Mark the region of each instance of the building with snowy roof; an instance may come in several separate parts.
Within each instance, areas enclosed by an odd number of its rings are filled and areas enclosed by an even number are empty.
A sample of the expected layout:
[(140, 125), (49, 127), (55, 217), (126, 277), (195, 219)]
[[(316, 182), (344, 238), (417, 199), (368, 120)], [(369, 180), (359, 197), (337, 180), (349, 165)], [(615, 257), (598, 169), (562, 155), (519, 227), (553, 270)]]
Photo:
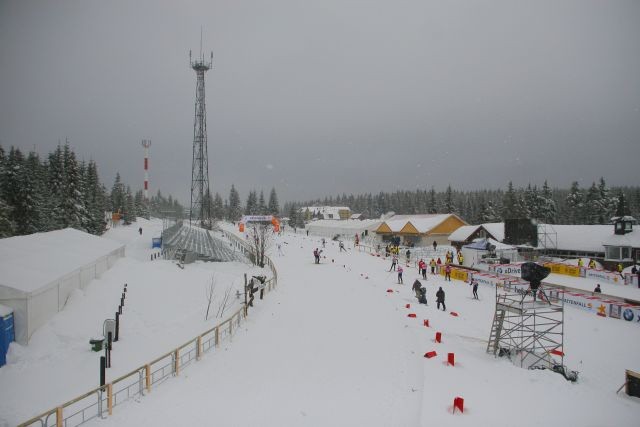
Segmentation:
[(99, 277), (124, 255), (126, 248), (120, 243), (73, 229), (69, 228), (50, 232), (0, 239), (0, 303), (13, 309), (14, 313), (15, 339), (19, 344), (27, 344), (33, 332), (63, 308), (73, 290), (83, 288), (92, 280)]
[(471, 243), (479, 239), (492, 239), (498, 242), (502, 242), (504, 239), (504, 223), (500, 223), (488, 223), (477, 225), (468, 225), (462, 226), (455, 230), (449, 237), (450, 244), (458, 249), (459, 249), (463, 246)]
[(434, 241), (440, 244), (448, 244), (448, 237), (459, 228), (468, 224), (463, 220), (454, 214), (426, 214), (422, 215), (395, 215), (383, 221), (375, 232), (381, 237), (383, 241), (389, 241), (398, 237), (402, 245), (426, 246), (431, 245)]
[(614, 223), (606, 225), (564, 225), (538, 224), (538, 231), (539, 240), (537, 250), (546, 255), (568, 258), (587, 257), (601, 260), (609, 268), (618, 263), (627, 264), (640, 259), (640, 229), (632, 229), (636, 221), (633, 217), (612, 218)]
[(309, 207), (302, 207), (297, 211), (302, 214), (305, 221), (309, 221), (314, 219), (337, 220), (345, 220), (349, 219), (351, 215), (351, 211), (349, 207), (320, 206), (313, 206)]

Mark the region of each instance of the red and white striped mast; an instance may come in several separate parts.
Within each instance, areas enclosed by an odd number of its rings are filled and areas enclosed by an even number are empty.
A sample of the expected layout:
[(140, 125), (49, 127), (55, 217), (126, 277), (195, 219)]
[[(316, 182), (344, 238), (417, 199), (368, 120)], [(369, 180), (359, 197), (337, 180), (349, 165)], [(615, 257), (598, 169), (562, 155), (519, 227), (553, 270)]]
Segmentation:
[(149, 148), (151, 145), (151, 140), (143, 139), (142, 144), (145, 150), (144, 157), (144, 196), (145, 200), (148, 200), (148, 184), (149, 180), (148, 171), (149, 161), (148, 163), (149, 155)]

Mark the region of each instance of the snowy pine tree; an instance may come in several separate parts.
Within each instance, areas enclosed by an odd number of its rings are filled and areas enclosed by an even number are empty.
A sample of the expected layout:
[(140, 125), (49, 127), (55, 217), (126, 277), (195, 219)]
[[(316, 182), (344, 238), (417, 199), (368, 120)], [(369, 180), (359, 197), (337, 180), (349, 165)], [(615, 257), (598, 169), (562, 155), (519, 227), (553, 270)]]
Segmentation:
[(279, 216), (280, 214), (280, 208), (277, 195), (276, 192), (275, 187), (273, 187), (270, 193), (268, 204), (268, 214), (274, 215), (275, 216)]
[(261, 189), (260, 195), (258, 201), (258, 213), (261, 215), (265, 215), (268, 213), (268, 209), (266, 203), (264, 195), (264, 193)]
[[(121, 182), (121, 178), (119, 172), (117, 172), (115, 177), (110, 196), (111, 204), (113, 212), (118, 212), (121, 214), (123, 214), (125, 210), (126, 196), (124, 184)], [(161, 191), (158, 191), (159, 196)]]
[(212, 217), (216, 220), (221, 220), (225, 218), (225, 209), (222, 198), (219, 193), (216, 192), (214, 196), (212, 208)]
[(258, 215), (259, 213), (258, 199), (256, 191), (252, 190), (250, 190), (248, 195), (245, 207), (245, 215)]
[(581, 224), (583, 220), (584, 216), (583, 212), (584, 206), (584, 197), (582, 192), (577, 181), (574, 181), (571, 186), (568, 196), (566, 198), (566, 207), (567, 213), (566, 217), (569, 224)]
[(557, 212), (556, 203), (553, 198), (553, 193), (548, 184), (546, 180), (545, 181), (540, 195), (541, 199), (541, 204), (539, 212), (539, 220), (545, 223), (552, 224), (556, 223), (556, 218)]
[(242, 213), (242, 208), (239, 195), (233, 184), (232, 184), (229, 195), (229, 219), (233, 222), (240, 220)]

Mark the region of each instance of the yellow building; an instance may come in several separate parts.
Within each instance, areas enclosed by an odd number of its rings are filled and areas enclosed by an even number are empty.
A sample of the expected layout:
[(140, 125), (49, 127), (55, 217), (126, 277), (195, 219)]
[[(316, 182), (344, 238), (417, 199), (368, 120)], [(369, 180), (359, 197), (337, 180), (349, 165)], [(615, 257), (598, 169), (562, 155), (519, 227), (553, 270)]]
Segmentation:
[(412, 244), (416, 246), (425, 246), (433, 244), (434, 240), (439, 245), (449, 245), (448, 236), (460, 227), (468, 224), (455, 214), (428, 214), (426, 215), (396, 215), (383, 222), (376, 230), (376, 234), (380, 235), (384, 241), (390, 240), (394, 237), (399, 237), (401, 245)]

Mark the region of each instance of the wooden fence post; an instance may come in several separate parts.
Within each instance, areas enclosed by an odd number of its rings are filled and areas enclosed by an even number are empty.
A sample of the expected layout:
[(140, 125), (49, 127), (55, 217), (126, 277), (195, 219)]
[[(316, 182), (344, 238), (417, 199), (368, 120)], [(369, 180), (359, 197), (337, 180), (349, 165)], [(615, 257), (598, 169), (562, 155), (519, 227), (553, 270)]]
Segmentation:
[(150, 392), (151, 388), (151, 369), (149, 364), (146, 364), (145, 367), (146, 384), (147, 392)]
[(60, 406), (56, 408), (56, 427), (62, 427), (63, 425), (63, 410), (62, 406)]
[(196, 360), (200, 360), (201, 356), (201, 351), (202, 346), (201, 341), (201, 336), (198, 336), (196, 342)]
[(215, 346), (217, 347), (219, 344), (219, 328), (220, 327), (216, 326), (215, 331)]
[(107, 384), (107, 400), (108, 412), (109, 416), (111, 416), (113, 411), (113, 390), (112, 383), (108, 383), (110, 384)]
[(179, 360), (180, 355), (179, 354), (179, 349), (176, 349), (174, 354), (175, 364), (175, 375), (178, 376), (179, 374), (180, 361)]

